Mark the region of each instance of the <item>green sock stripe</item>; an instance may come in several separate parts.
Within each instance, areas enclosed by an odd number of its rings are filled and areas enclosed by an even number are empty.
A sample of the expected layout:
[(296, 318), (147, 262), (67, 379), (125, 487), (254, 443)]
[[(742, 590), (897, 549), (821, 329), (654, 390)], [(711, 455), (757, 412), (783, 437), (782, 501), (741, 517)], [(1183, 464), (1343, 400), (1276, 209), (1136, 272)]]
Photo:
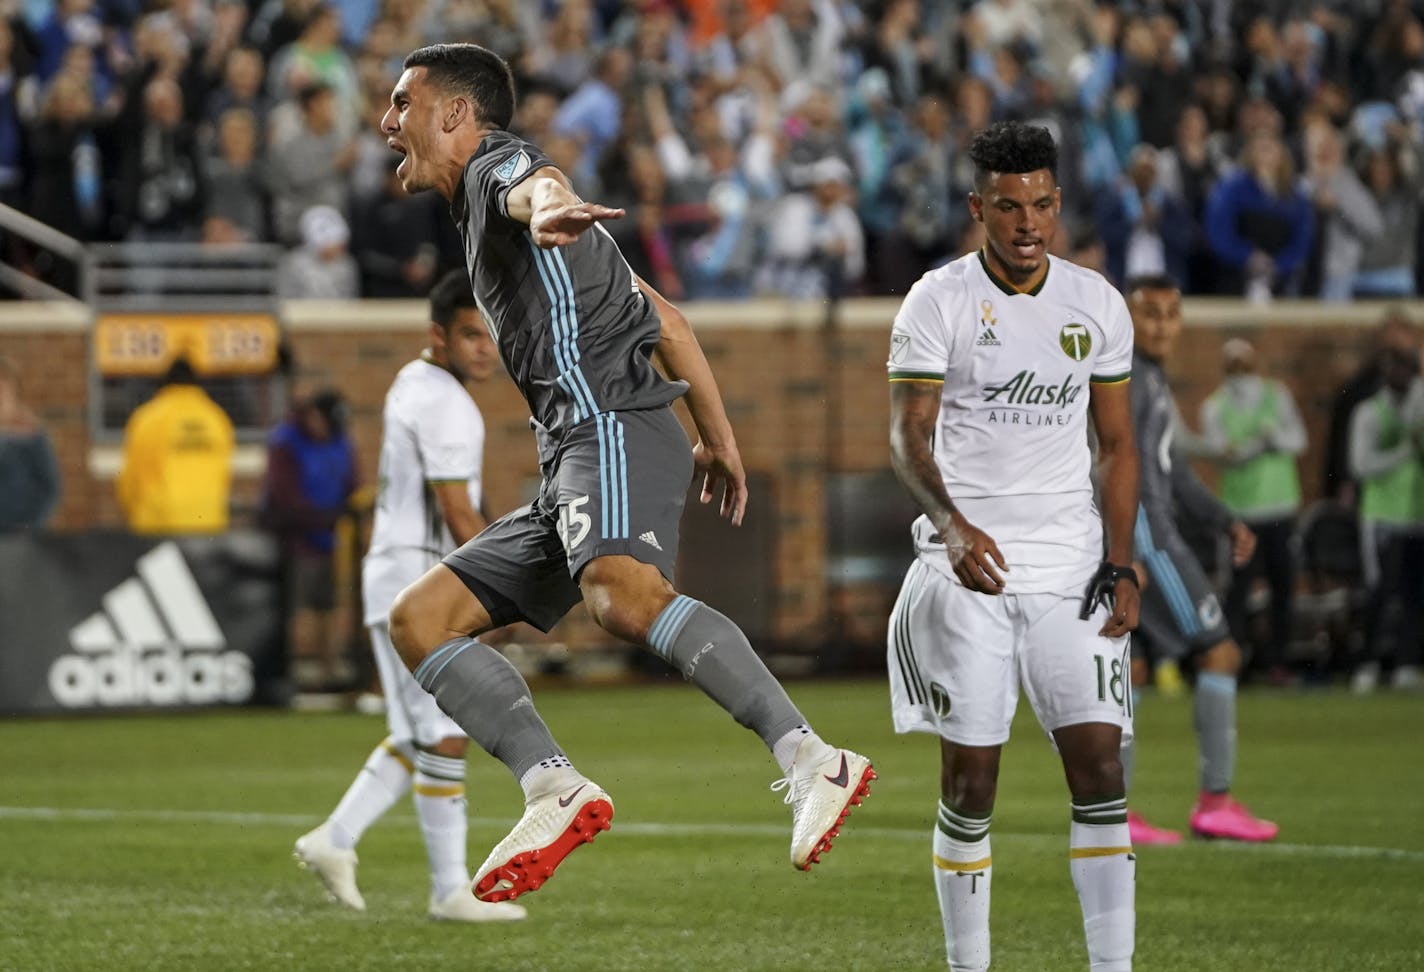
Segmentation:
[(1112, 825), (1126, 823), (1127, 817), (1127, 802), (1124, 794), (1114, 794), (1071, 801), (1071, 813), (1073, 822), (1092, 825)]
[(937, 826), (940, 831), (952, 839), (968, 842), (976, 842), (988, 835), (993, 811), (981, 812), (968, 812), (960, 811), (942, 802), (938, 806)]

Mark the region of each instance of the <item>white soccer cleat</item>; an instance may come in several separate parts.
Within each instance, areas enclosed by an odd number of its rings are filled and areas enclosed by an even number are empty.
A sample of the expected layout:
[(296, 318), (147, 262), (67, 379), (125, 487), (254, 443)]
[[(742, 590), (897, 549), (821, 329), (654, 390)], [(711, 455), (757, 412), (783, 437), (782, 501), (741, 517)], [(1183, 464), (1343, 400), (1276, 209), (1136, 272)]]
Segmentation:
[(330, 839), (328, 821), (296, 840), (293, 856), (301, 867), (312, 872), (322, 883), (332, 900), (358, 911), (366, 911), (366, 904), (356, 884), (355, 876), (358, 859), (354, 850), (335, 848)]
[(793, 826), (790, 853), (791, 863), (798, 869), (809, 870), (831, 846), (844, 820), (869, 792), (869, 783), (878, 777), (868, 758), (848, 750), (831, 748), (815, 737), (809, 737), (799, 745), (788, 776), (771, 784), (772, 791), (788, 790), (783, 802), (793, 807)]
[(571, 771), (554, 771), (550, 789), (527, 799), (525, 812), (513, 829), (494, 849), (477, 872), (473, 882), (473, 896), (484, 902), (508, 901), (542, 886), (568, 854), (609, 828), (614, 812), (612, 798), (595, 783)]
[(443, 898), (430, 897), (428, 912), (430, 919), (472, 923), (523, 921), (527, 914), (524, 908), (516, 904), (504, 902), (496, 903), (480, 901), (474, 897), (471, 887), (460, 887)]

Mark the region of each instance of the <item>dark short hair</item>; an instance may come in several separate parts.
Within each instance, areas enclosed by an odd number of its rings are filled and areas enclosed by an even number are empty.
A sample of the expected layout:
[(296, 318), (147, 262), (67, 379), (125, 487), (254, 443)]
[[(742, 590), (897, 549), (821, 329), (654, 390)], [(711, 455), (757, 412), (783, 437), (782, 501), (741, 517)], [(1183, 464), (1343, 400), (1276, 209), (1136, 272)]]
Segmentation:
[(976, 188), (985, 186), (993, 173), (1027, 173), (1045, 169), (1056, 176), (1057, 147), (1050, 132), (1044, 127), (1017, 122), (997, 122), (977, 133), (971, 141), (969, 154), (975, 166), (974, 180)]
[(495, 53), (478, 45), (467, 43), (433, 44), (416, 50), (404, 58), (404, 69), (424, 67), (431, 83), (448, 91), (465, 95), (470, 98), (482, 122), (495, 129), (508, 129), (513, 116), (515, 100), (514, 78), (508, 64)]
[(303, 84), (297, 92), (297, 99), (301, 108), (306, 111), (314, 101), (326, 94), (334, 92), (331, 85), (321, 80), (312, 80)]
[(1129, 297), (1134, 293), (1140, 290), (1181, 290), (1180, 285), (1169, 275), (1165, 273), (1153, 273), (1149, 274), (1139, 274), (1127, 280), (1121, 293)]
[(174, 359), (164, 376), (162, 381), (162, 385), (181, 384), (196, 384), (197, 380), (194, 367), (185, 356), (180, 355)]
[(432, 288), (429, 295), (431, 321), (444, 329), (454, 321), (456, 313), (460, 310), (478, 306), (467, 276), (463, 271), (453, 270), (440, 279)]

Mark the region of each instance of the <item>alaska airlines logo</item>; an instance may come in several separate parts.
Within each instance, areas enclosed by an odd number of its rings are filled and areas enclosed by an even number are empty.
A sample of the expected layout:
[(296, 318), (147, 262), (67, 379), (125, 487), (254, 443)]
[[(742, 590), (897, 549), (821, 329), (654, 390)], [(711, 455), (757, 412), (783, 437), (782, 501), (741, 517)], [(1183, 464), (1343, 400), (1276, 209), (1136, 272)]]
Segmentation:
[(1002, 384), (983, 386), (986, 402), (1004, 405), (1041, 405), (1060, 408), (1065, 408), (1073, 403), (1082, 391), (1083, 385), (1073, 383), (1071, 374), (1066, 376), (1058, 384), (1038, 383), (1036, 371), (1022, 370)]

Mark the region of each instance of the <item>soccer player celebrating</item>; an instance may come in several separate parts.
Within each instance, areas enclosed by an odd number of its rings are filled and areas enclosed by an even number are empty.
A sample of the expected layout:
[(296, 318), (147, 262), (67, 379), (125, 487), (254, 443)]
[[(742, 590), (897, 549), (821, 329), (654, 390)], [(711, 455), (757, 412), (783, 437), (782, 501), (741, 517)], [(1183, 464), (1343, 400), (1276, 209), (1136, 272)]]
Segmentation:
[[(951, 970), (962, 972), (990, 967), (989, 908), (993, 869), (989, 835), (1002, 745), (1008, 739), (1020, 684), (1061, 756), (1071, 797), (1070, 868), (1083, 913), (1090, 968), (1102, 972), (1130, 970), (1134, 946), (1134, 871), (1119, 747), (1132, 726), (1128, 674), (1129, 633), (1137, 622), (1138, 592), (1130, 555), (1138, 470), (1129, 404), (1132, 328), (1122, 297), (1099, 274), (1046, 254), (1060, 217), (1056, 146), (1046, 128), (1001, 122), (975, 135), (969, 151), (976, 168), (969, 213), (985, 227), (985, 248), (927, 273), (909, 292), (894, 322), (888, 366), (892, 406), (891, 449), (895, 471), (923, 512), (912, 528), (916, 552), (890, 620), (888, 661), (895, 729), (936, 733), (941, 739), (941, 790), (933, 842), (933, 867)], [(1087, 423), (1091, 413), (1103, 472), (1103, 517), (1095, 506)]]
[(429, 345), (419, 358), (402, 367), (385, 399), (377, 497), (370, 548), (363, 564), (363, 596), (366, 622), (386, 701), (389, 736), (374, 750), (326, 822), (297, 840), (294, 857), (320, 879), (335, 900), (359, 911), (366, 907), (355, 880), (357, 858), (354, 849), (362, 834), (413, 785), (417, 815), (427, 850), (432, 886), (428, 912), (433, 918), (472, 922), (518, 920), (526, 913), (517, 903), (483, 903), (470, 895), (466, 862), (465, 735), (405, 668), (392, 645), (386, 616), (397, 594), (458, 544), (466, 542), (487, 525), (480, 511), (484, 426), (481, 413), (463, 383), (484, 381), (496, 370), (496, 351), (463, 275), (455, 271), (431, 289)]
[[(1135, 334), (1132, 405), (1135, 434), (1143, 458), (1139, 509), (1135, 529), (1136, 560), (1144, 565), (1149, 583), (1143, 596), (1141, 623), (1154, 648), (1170, 659), (1196, 652), (1197, 674), (1194, 699), (1194, 721), (1200, 753), (1200, 795), (1188, 821), (1193, 832), (1201, 836), (1249, 841), (1269, 841), (1278, 834), (1277, 824), (1257, 818), (1230, 796), (1236, 752), (1236, 693), (1242, 653), (1229, 631), (1219, 602), (1199, 563), (1175, 526), (1178, 508), (1195, 520), (1231, 537), (1233, 561), (1238, 567), (1251, 559), (1256, 539), (1198, 479), (1172, 439), (1177, 410), (1162, 367), (1182, 328), (1181, 293), (1174, 281), (1162, 275), (1130, 280), (1126, 291)], [(1136, 817), (1131, 822), (1142, 843), (1171, 843), (1178, 838), (1174, 832), (1161, 830)], [(1130, 745), (1123, 753), (1130, 778), (1134, 752)]]
[[(395, 171), (408, 192), (433, 189), (448, 200), (465, 244), (470, 282), (506, 367), (530, 405), (544, 475), (536, 501), (498, 520), (401, 593), (390, 612), (393, 644), (419, 681), (468, 735), (509, 767), (526, 794), (525, 814), (476, 872), (473, 893), (484, 901), (503, 901), (538, 888), (571, 850), (607, 828), (614, 809), (610, 795), (575, 769), (536, 711), (525, 683), (511, 663), (471, 636), (520, 619), (546, 631), (582, 598), (595, 622), (617, 637), (651, 648), (764, 741), (786, 775), (776, 783), (794, 809), (790, 861), (803, 870), (815, 863), (876, 774), (864, 756), (828, 745), (815, 734), (732, 620), (671, 587), (683, 499), (694, 470), (704, 474), (702, 500), (707, 503), (721, 486), (721, 513), (739, 525), (747, 503), (745, 473), (715, 380), (685, 317), (631, 271), (601, 223), (624, 212), (582, 201), (541, 150), (506, 131), (514, 109), (513, 79), (505, 61), (474, 44), (423, 47), (407, 57), (381, 126), (391, 147), (405, 156)], [(684, 395), (701, 441), (692, 449), (670, 405)], [(649, 360), (655, 353), (668, 379)]]

